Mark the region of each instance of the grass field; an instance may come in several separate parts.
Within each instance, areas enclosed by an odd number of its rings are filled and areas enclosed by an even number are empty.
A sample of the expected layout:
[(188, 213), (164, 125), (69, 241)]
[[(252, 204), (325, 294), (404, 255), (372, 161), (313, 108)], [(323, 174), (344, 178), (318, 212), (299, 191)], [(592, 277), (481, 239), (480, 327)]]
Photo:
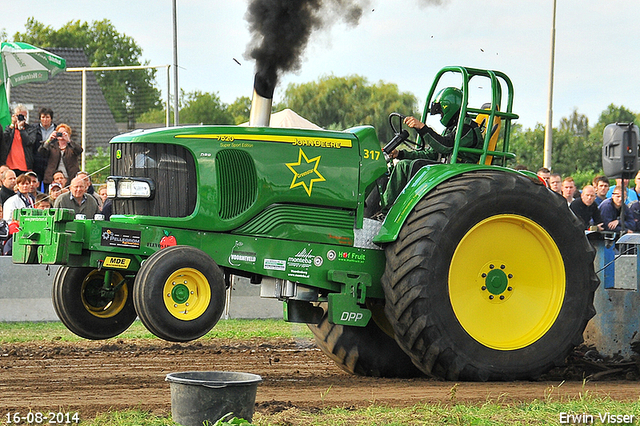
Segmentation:
[[(549, 425), (572, 424), (631, 424), (640, 425), (640, 400), (629, 402), (619, 402), (606, 397), (595, 397), (585, 390), (579, 397), (568, 399), (557, 398), (551, 387), (543, 399), (525, 403), (506, 403), (500, 399), (488, 400), (480, 404), (463, 404), (456, 400), (456, 384), (452, 382), (448, 402), (444, 403), (415, 405), (407, 408), (394, 408), (372, 401), (368, 407), (354, 409), (330, 407), (314, 412), (292, 409), (278, 413), (266, 415), (257, 412), (252, 420), (254, 425), (449, 425)], [(257, 338), (313, 338), (305, 325), (293, 325), (280, 320), (223, 320), (203, 339), (226, 338), (239, 340)], [(60, 322), (43, 323), (0, 323), (0, 345), (21, 342), (60, 340), (67, 341), (82, 340), (68, 331)], [(100, 426), (176, 425), (170, 417), (160, 417), (152, 413), (136, 410), (103, 413), (93, 419), (82, 420), (81, 424)], [(117, 339), (155, 339), (140, 323), (136, 322), (127, 332)], [(324, 396), (318, 395), (319, 401)]]
[[(450, 404), (427, 404), (404, 408), (389, 407), (372, 403), (369, 407), (355, 410), (338, 408), (330, 408), (317, 413), (310, 413), (294, 410), (267, 416), (256, 413), (252, 424), (261, 426), (274, 425), (310, 425), (325, 426), (348, 425), (399, 425), (421, 425), (428, 426), (451, 425), (501, 426), (512, 425), (608, 424), (640, 424), (640, 401), (629, 403), (617, 402), (607, 398), (595, 398), (586, 393), (579, 398), (573, 400), (557, 401), (550, 397), (546, 399), (523, 404), (504, 404), (499, 401), (489, 401), (480, 405), (471, 405), (457, 404), (454, 397)], [(147, 413), (133, 410), (129, 411), (104, 414), (85, 424), (95, 426), (124, 426), (143, 425), (156, 426), (175, 425), (170, 418), (157, 417)], [(221, 422), (221, 425), (230, 424)]]
[[(221, 339), (225, 338), (243, 340), (254, 338), (314, 338), (306, 325), (289, 323), (279, 319), (245, 320), (220, 320), (212, 330), (201, 339)], [(72, 333), (60, 322), (0, 322), (0, 343), (12, 343), (45, 340), (80, 341), (86, 340)], [(140, 321), (135, 321), (129, 329), (116, 338), (121, 339), (157, 339), (145, 328)]]

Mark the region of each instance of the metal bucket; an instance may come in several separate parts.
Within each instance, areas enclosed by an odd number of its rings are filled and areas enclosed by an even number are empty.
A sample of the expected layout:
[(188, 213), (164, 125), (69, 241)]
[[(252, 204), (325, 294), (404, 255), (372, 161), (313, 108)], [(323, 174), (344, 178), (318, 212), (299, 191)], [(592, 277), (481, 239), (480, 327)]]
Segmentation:
[(170, 383), (171, 397), (171, 409), (173, 420), (184, 426), (201, 426), (205, 420), (212, 424), (227, 414), (232, 413), (236, 417), (251, 421), (253, 417), (257, 386), (263, 379), (258, 375), (247, 373), (212, 371), (193, 371), (193, 372), (168, 373), (165, 380)]

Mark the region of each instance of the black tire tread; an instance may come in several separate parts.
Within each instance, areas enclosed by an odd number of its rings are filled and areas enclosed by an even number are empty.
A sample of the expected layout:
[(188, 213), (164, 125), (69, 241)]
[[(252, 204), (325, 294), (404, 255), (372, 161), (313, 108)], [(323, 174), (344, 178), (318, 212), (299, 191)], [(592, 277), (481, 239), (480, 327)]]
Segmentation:
[(75, 334), (86, 339), (97, 340), (112, 338), (127, 330), (136, 318), (136, 314), (133, 304), (131, 288), (129, 290), (127, 303), (120, 312), (111, 318), (99, 318), (87, 311), (82, 302), (81, 288), (84, 278), (95, 269), (91, 268), (81, 268), (61, 266), (54, 277), (52, 292), (52, 299), (54, 310), (61, 321), (67, 328)]
[[(536, 378), (554, 366), (562, 365), (572, 349), (583, 341), (582, 334), (588, 321), (596, 313), (593, 304), (593, 293), (600, 283), (593, 269), (594, 249), (584, 237), (580, 221), (569, 212), (564, 198), (551, 193), (547, 188), (521, 175), (497, 171), (482, 171), (463, 174), (441, 184), (421, 200), (407, 219), (396, 242), (386, 246), (387, 262), (382, 282), (386, 298), (385, 311), (393, 326), (398, 343), (410, 356), (413, 362), (429, 375), (443, 377), (450, 380), (503, 380)], [(474, 200), (491, 198), (497, 189), (523, 193), (550, 202), (550, 208), (571, 216), (571, 224), (562, 237), (570, 239), (579, 258), (577, 267), (586, 270), (583, 281), (587, 281), (582, 296), (585, 305), (573, 334), (563, 341), (554, 342), (558, 347), (553, 358), (540, 363), (531, 369), (520, 371), (496, 371), (456, 351), (454, 343), (436, 326), (428, 307), (429, 297), (428, 285), (412, 285), (409, 278), (418, 272), (430, 274), (429, 263), (438, 252), (438, 243), (443, 237), (447, 225), (465, 210)]]
[[(156, 336), (167, 341), (184, 342), (194, 340), (201, 337), (213, 328), (220, 318), (224, 308), (225, 290), (223, 273), (217, 264), (204, 252), (194, 247), (188, 246), (171, 246), (156, 252), (145, 261), (137, 274), (133, 291), (133, 302), (139, 318), (148, 330)], [(198, 269), (208, 278), (212, 293), (210, 306), (199, 318), (189, 321), (181, 321), (172, 317), (163, 304), (162, 297), (158, 297), (158, 289), (162, 287), (170, 273), (180, 268), (180, 264)]]
[(344, 326), (330, 323), (326, 312), (318, 325), (308, 324), (318, 346), (337, 366), (348, 373), (362, 376), (396, 378), (410, 378), (423, 376), (422, 372), (412, 364), (410, 359), (391, 337), (386, 334), (371, 320), (366, 327)]

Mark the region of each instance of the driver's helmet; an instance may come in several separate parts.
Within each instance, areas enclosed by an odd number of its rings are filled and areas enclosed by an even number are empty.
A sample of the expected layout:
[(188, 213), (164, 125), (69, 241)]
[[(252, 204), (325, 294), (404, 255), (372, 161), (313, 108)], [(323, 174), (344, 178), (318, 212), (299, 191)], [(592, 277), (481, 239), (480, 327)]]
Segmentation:
[(434, 115), (437, 114), (441, 114), (440, 122), (446, 127), (448, 127), (450, 122), (457, 114), (460, 110), (462, 104), (463, 96), (462, 91), (455, 87), (446, 87), (438, 93), (430, 108), (430, 114)]

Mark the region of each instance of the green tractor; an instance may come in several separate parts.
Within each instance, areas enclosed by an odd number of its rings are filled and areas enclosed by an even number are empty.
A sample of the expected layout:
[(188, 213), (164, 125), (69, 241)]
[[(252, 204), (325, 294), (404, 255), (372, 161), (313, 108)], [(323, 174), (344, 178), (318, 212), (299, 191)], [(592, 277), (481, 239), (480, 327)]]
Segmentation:
[[(397, 137), (383, 149), (371, 125), (336, 131), (230, 126), (194, 126), (131, 132), (114, 138), (110, 143), (111, 173), (107, 183), (114, 213), (110, 221), (76, 218), (71, 210), (20, 210), (15, 214), (21, 229), (14, 237), (13, 262), (61, 265), (53, 281), (53, 305), (60, 319), (72, 332), (89, 339), (108, 339), (125, 331), (137, 316), (154, 335), (169, 341), (189, 341), (205, 335), (221, 317), (232, 275), (246, 277), (261, 288), (261, 296), (282, 299), (284, 320), (309, 324), (319, 347), (343, 369), (354, 374), (389, 377), (435, 376), (451, 380), (505, 380), (534, 378), (563, 363), (571, 350), (582, 341), (583, 329), (594, 314), (593, 295), (599, 282), (593, 268), (594, 252), (564, 198), (549, 190), (533, 173), (507, 168), (511, 120), (518, 118), (512, 113), (513, 89), (509, 78), (501, 72), (449, 66), (438, 73), (429, 93), (422, 121), (427, 122), (430, 104), (443, 76), (459, 78), (462, 101), (459, 121), (469, 116), (484, 130), (482, 147), (462, 147), (458, 133), (451, 153), (412, 172), (410, 180), (383, 220), (373, 220), (388, 171), (387, 155), (401, 142), (417, 150), (426, 149), (420, 138), (411, 144), (401, 123), (393, 125)], [(492, 89), (485, 109), (469, 107), (469, 81), (486, 80)], [(478, 163), (458, 161), (475, 154)]]

